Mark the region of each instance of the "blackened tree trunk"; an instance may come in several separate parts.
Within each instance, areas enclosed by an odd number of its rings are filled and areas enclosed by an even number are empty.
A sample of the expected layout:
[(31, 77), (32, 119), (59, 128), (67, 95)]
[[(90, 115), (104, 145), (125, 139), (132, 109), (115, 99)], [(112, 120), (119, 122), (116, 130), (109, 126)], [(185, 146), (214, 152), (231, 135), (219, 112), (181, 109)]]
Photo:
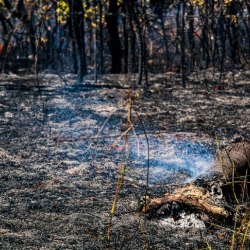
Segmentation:
[(215, 7), (215, 3), (214, 0), (212, 0), (211, 5), (211, 15), (210, 23), (211, 21), (212, 38), (211, 44), (212, 49), (211, 54), (211, 63), (213, 68), (216, 64), (216, 61), (217, 57), (219, 54), (219, 52), (217, 44), (218, 38), (217, 40), (218, 35), (217, 32), (218, 20), (216, 15), (217, 7)]
[(135, 71), (136, 66), (135, 61), (136, 63), (135, 47), (136, 41), (136, 37), (133, 25), (134, 11), (134, 0), (128, 0), (124, 2), (125, 22), (125, 26), (126, 31), (124, 39), (126, 39), (124, 46), (124, 51), (125, 57), (127, 61), (127, 72), (130, 73), (136, 72)]
[(79, 70), (78, 71), (79, 67), (78, 67), (77, 52), (76, 44), (74, 41), (72, 44), (72, 55), (73, 69), (73, 73), (76, 74), (77, 74)]
[(170, 4), (166, 1), (151, 1), (153, 8), (154, 6), (154, 11), (157, 15), (159, 17), (162, 34), (162, 36), (164, 43), (165, 47), (166, 63), (166, 67), (168, 68), (171, 63), (170, 61), (169, 48), (169, 44), (168, 40), (167, 31), (165, 25), (165, 20), (164, 13), (166, 13), (168, 9), (169, 5)]
[(146, 84), (144, 85), (148, 85), (147, 70), (147, 54), (145, 33), (146, 33), (145, 27), (145, 23), (147, 23), (147, 17), (146, 12), (143, 5), (141, 6), (142, 11), (139, 10), (138, 6), (134, 5), (135, 10), (134, 21), (135, 24), (138, 43), (138, 72), (137, 83), (135, 84), (139, 85), (142, 83), (143, 75)]
[(127, 17), (123, 18), (123, 48), (124, 46), (123, 51), (123, 64), (122, 73), (127, 74), (128, 72), (128, 44), (129, 46), (128, 39), (128, 35), (126, 23), (126, 18)]
[(102, 18), (103, 14), (103, 5), (101, 0), (98, 0), (99, 17), (99, 41), (100, 47), (99, 45), (100, 61), (100, 69), (99, 67), (100, 74), (104, 74), (104, 49), (103, 32), (103, 22)]
[(188, 12), (189, 16), (189, 27), (188, 34), (189, 44), (190, 52), (189, 50), (190, 66), (189, 64), (190, 69), (193, 69), (193, 66), (195, 66), (195, 58), (194, 54), (195, 46), (194, 27), (194, 9), (192, 3), (191, 5), (190, 3)]
[[(246, 32), (245, 33), (246, 40), (245, 45), (245, 53), (247, 54), (245, 54), (247, 58), (250, 58), (250, 18), (246, 19), (248, 18), (242, 18), (243, 20), (242, 19), (244, 26), (244, 28)], [(248, 3), (248, 5), (247, 3), (245, 7), (244, 5), (244, 10), (247, 10), (248, 16), (250, 15), (250, 3)], [(243, 12), (243, 7), (242, 10), (241, 12)], [(243, 16), (243, 14), (240, 15)]]
[(231, 54), (232, 56), (232, 61), (233, 65), (239, 63), (240, 61), (240, 56), (239, 51), (240, 53), (240, 47), (239, 43), (240, 43), (239, 33), (238, 22), (237, 13), (239, 13), (237, 6), (238, 5), (236, 1), (232, 1), (232, 2), (229, 8), (230, 19), (231, 33), (229, 27), (229, 33), (228, 31), (229, 36), (229, 40), (232, 52)]
[(179, 50), (180, 46), (180, 4), (178, 4), (177, 7), (176, 18), (175, 16), (176, 24), (176, 37), (175, 42), (176, 40), (175, 49), (175, 54), (179, 54), (180, 48)]
[(121, 61), (122, 63), (122, 53), (118, 30), (118, 4), (117, 6), (118, 1), (116, 0), (110, 0), (109, 3), (109, 8), (108, 13), (106, 16), (107, 27), (109, 34), (109, 42), (111, 53), (112, 60), (111, 69), (111, 73), (121, 73), (122, 66)]
[(83, 82), (83, 78), (86, 74), (87, 70), (86, 69), (86, 58), (85, 51), (84, 30), (84, 12), (82, 2), (81, 0), (67, 0), (69, 1), (70, 11), (70, 20), (71, 32), (71, 36), (73, 40), (73, 47), (75, 46), (77, 51), (76, 55), (78, 59), (78, 65), (77, 80), (78, 84)]
[(143, 31), (138, 19), (136, 15), (135, 16), (134, 20), (135, 24), (137, 37), (138, 43), (138, 75), (136, 85), (140, 85), (142, 82), (143, 72), (144, 60), (143, 49), (144, 51), (143, 44)]
[(219, 36), (220, 44), (219, 43), (221, 53), (220, 54), (220, 80), (219, 80), (221, 83), (222, 76), (224, 69), (224, 63), (226, 51), (226, 41), (225, 30), (224, 26), (225, 22), (223, 11), (223, 2), (221, 2), (220, 5), (219, 15), (218, 22), (218, 32)]
[(185, 87), (186, 87), (185, 74), (185, 6), (185, 1), (183, 0), (181, 2), (182, 9), (181, 24), (181, 66), (182, 82), (182, 86)]

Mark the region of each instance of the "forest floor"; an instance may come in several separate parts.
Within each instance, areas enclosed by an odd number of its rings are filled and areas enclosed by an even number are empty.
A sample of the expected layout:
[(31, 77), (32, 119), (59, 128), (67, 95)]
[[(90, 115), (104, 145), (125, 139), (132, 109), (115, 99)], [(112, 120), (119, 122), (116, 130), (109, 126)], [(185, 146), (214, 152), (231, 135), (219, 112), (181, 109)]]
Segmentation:
[[(132, 121), (133, 127), (126, 138), (121, 136), (126, 129), (128, 110), (127, 102), (129, 90), (123, 87), (129, 87), (133, 81), (124, 76), (104, 76), (95, 84), (91, 77), (86, 78), (85, 85), (75, 86), (74, 75), (59, 75), (45, 72), (39, 75), (39, 87), (35, 75), (0, 74), (0, 81), (0, 249), (7, 249), (174, 249), (230, 249), (233, 237), (233, 225), (214, 224), (213, 226), (206, 225), (194, 214), (187, 214), (177, 221), (172, 218), (148, 219), (138, 211), (139, 201), (147, 189), (154, 196), (161, 195), (181, 183), (189, 181), (201, 174), (207, 173), (215, 155), (216, 141), (225, 146), (236, 134), (250, 139), (250, 71), (229, 72), (224, 75), (221, 82), (219, 72), (207, 71), (188, 76), (186, 88), (182, 88), (180, 76), (173, 73), (149, 75), (149, 88), (138, 87), (133, 90)], [(110, 213), (115, 195), (119, 173), (126, 164), (124, 183), (119, 193), (118, 202), (112, 219), (110, 239), (108, 241), (108, 226), (110, 222)], [(148, 156), (147, 137), (149, 142), (149, 185), (147, 188), (147, 164)]]

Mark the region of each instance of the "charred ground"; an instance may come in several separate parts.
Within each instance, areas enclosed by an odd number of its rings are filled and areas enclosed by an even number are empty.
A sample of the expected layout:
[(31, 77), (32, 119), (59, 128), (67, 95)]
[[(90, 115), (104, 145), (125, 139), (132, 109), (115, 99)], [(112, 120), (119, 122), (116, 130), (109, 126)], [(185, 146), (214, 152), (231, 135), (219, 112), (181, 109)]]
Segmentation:
[[(34, 75), (19, 76), (10, 74), (0, 76), (0, 157), (1, 170), (0, 181), (1, 194), (0, 205), (0, 249), (186, 249), (201, 249), (210, 246), (214, 249), (227, 249), (231, 243), (234, 226), (217, 224), (204, 227), (192, 226), (192, 219), (187, 220), (187, 225), (176, 222), (169, 223), (156, 219), (147, 220), (138, 210), (138, 199), (145, 193), (146, 173), (145, 163), (131, 157), (128, 162), (124, 185), (120, 192), (118, 205), (112, 222), (111, 241), (107, 241), (107, 227), (110, 220), (110, 213), (116, 188), (116, 181), (123, 154), (122, 141), (118, 143), (114, 150), (109, 150), (115, 140), (124, 130), (123, 126), (127, 121), (127, 102), (128, 90), (114, 86), (130, 86), (133, 81), (123, 76), (104, 76), (97, 84), (113, 86), (109, 88), (105, 87), (95, 88), (90, 87), (94, 82), (91, 78), (84, 80), (88, 85), (75, 86), (74, 76), (70, 75), (60, 77), (55, 74), (44, 73), (39, 75), (40, 82), (38, 86)], [(149, 136), (153, 156), (158, 154), (155, 138), (167, 141), (188, 139), (201, 142), (214, 150), (216, 135), (223, 146), (237, 134), (249, 139), (250, 125), (250, 71), (242, 71), (234, 75), (230, 72), (226, 74), (223, 82), (219, 81), (220, 73), (208, 71), (189, 76), (186, 88), (181, 87), (179, 74), (168, 73), (150, 76), (150, 84), (148, 88), (139, 87), (135, 89), (136, 93), (133, 103), (134, 110), (140, 115), (144, 128)], [(174, 184), (182, 182), (191, 177), (188, 172), (168, 169), (164, 184), (151, 183), (148, 190), (154, 195), (160, 195), (174, 188)], [(143, 137), (144, 133), (138, 118), (134, 114), (133, 119), (135, 131)], [(136, 145), (137, 136), (132, 132), (129, 140)]]

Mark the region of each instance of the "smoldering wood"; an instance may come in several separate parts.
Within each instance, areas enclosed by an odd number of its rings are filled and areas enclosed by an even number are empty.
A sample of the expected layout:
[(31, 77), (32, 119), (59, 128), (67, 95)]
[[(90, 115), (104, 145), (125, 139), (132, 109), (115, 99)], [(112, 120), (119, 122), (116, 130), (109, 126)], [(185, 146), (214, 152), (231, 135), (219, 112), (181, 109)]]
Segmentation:
[[(236, 141), (217, 153), (217, 157), (215, 162), (211, 167), (211, 172), (207, 175), (198, 177), (196, 181), (180, 186), (172, 193), (165, 193), (162, 197), (150, 199), (147, 199), (141, 210), (144, 213), (150, 213), (151, 211), (159, 209), (163, 205), (175, 202), (191, 207), (200, 212), (202, 212), (214, 218), (227, 218), (230, 214), (228, 208), (224, 190), (227, 192), (233, 191), (229, 195), (238, 195), (233, 187), (233, 189), (224, 188), (228, 185), (233, 185), (234, 181), (239, 177), (244, 177), (242, 182), (249, 180), (248, 171), (250, 164), (250, 142), (246, 141), (242, 141), (238, 142)], [(215, 184), (217, 191), (207, 188), (214, 185)], [(204, 185), (199, 185), (202, 181)]]

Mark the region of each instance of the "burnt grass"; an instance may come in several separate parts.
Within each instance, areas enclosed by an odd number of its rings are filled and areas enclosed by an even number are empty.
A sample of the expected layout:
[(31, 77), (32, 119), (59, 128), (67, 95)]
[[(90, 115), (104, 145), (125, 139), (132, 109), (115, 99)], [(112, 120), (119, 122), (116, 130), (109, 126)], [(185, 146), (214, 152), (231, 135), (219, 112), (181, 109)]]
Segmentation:
[[(232, 243), (233, 226), (216, 221), (201, 228), (170, 225), (163, 225), (158, 218), (147, 218), (138, 211), (139, 200), (145, 194), (147, 171), (146, 159), (135, 160), (132, 156), (125, 160), (127, 166), (124, 183), (119, 193), (119, 198), (111, 226), (111, 237), (108, 241), (107, 230), (110, 220), (110, 213), (116, 189), (116, 185), (120, 167), (128, 151), (123, 149), (124, 139), (122, 139), (111, 149), (117, 137), (125, 131), (124, 127), (127, 123), (127, 102), (128, 90), (122, 87), (129, 87), (134, 79), (123, 76), (104, 76), (97, 81), (99, 86), (91, 87), (94, 82), (90, 77), (86, 78), (86, 85), (76, 85), (73, 75), (60, 76), (49, 73), (40, 73), (38, 86), (34, 75), (19, 76), (12, 74), (4, 74), (0, 75), (0, 206), (0, 249), (207, 249), (228, 249)], [(209, 147), (214, 148), (216, 135), (222, 145), (226, 144), (237, 134), (249, 139), (250, 131), (250, 70), (234, 73), (228, 72), (219, 83), (219, 73), (207, 71), (188, 76), (186, 88), (181, 87), (180, 78), (177, 74), (169, 73), (149, 76), (150, 86), (146, 88), (142, 86), (136, 88), (133, 103), (133, 114), (134, 132), (130, 130), (130, 150), (137, 150), (136, 133), (144, 137), (144, 130), (147, 132), (153, 153), (157, 155), (157, 140), (181, 140), (185, 138), (194, 141), (200, 141)], [(180, 183), (193, 176), (186, 171), (169, 169), (165, 175), (165, 181), (149, 183), (148, 192), (155, 197), (174, 188), (174, 184)], [(136, 114), (140, 115), (141, 123)]]

